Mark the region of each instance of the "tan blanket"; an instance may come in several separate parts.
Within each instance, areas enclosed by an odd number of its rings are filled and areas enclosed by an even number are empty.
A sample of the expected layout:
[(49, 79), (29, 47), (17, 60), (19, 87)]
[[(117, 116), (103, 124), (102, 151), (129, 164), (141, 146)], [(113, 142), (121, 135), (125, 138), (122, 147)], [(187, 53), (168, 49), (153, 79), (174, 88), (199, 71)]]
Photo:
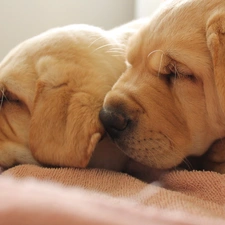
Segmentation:
[(225, 175), (221, 175), (213, 172), (194, 172), (182, 171), (172, 172), (165, 174), (161, 177), (160, 181), (149, 184), (143, 182), (128, 175), (104, 170), (94, 169), (63, 169), (45, 168), (29, 165), (21, 165), (8, 170), (2, 173), (0, 177), (0, 224), (8, 225), (17, 224), (25, 225), (28, 224), (53, 224), (68, 225), (72, 224), (81, 225), (87, 224), (94, 225), (100, 224), (110, 225), (125, 224), (129, 225), (152, 224), (156, 225), (167, 224), (183, 224), (202, 224), (206, 225), (211, 224), (215, 225), (220, 224), (225, 224)]

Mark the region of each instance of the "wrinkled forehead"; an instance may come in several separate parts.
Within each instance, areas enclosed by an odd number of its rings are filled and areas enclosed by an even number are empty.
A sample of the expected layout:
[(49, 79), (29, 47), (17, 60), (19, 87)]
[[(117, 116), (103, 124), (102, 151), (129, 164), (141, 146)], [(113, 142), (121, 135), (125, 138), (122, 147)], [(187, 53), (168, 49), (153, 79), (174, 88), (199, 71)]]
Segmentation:
[(162, 52), (166, 55), (176, 58), (179, 57), (180, 53), (182, 52), (185, 61), (194, 54), (198, 59), (207, 53), (208, 55), (208, 50), (206, 45), (205, 36), (205, 29), (201, 12), (193, 7), (193, 1), (179, 1), (179, 4), (172, 4), (167, 7), (159, 9), (159, 11), (152, 17), (147, 26), (143, 27), (137, 35), (131, 39), (128, 50), (127, 56), (130, 63), (141, 61), (136, 57), (142, 55), (142, 60), (148, 58), (152, 53), (157, 52)]

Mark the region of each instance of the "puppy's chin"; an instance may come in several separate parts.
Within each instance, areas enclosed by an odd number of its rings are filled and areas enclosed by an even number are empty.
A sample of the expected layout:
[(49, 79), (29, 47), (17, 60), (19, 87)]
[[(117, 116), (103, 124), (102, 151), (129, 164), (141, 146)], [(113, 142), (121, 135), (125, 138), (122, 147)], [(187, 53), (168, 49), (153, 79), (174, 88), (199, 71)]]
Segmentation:
[(182, 163), (182, 159), (186, 157), (178, 157), (174, 154), (168, 155), (166, 153), (164, 154), (156, 154), (155, 156), (153, 151), (151, 154), (139, 151), (139, 148), (135, 149), (133, 148), (132, 150), (130, 149), (127, 151), (123, 149), (123, 151), (124, 153), (135, 161), (136, 161), (141, 164), (148, 167), (157, 169), (162, 170), (167, 170), (175, 168), (180, 164)]

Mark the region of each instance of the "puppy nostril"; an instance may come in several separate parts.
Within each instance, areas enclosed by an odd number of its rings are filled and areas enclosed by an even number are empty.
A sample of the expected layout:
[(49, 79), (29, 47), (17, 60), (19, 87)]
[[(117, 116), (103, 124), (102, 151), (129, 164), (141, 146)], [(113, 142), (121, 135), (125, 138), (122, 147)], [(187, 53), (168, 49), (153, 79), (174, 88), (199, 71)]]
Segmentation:
[(123, 131), (127, 126), (129, 121), (124, 114), (118, 111), (114, 110), (106, 109), (102, 109), (100, 112), (99, 116), (106, 130), (110, 133), (110, 131), (114, 130), (115, 131)]

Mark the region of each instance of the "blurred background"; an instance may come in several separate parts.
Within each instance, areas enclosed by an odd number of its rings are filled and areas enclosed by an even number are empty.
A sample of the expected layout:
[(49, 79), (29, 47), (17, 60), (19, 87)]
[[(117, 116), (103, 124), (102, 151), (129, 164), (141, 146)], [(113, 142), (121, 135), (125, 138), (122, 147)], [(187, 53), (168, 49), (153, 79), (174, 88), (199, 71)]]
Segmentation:
[(54, 27), (77, 23), (85, 23), (101, 27), (105, 29), (109, 29), (130, 21), (136, 18), (144, 17), (148, 16), (160, 5), (163, 0), (31, 0), (0, 0), (0, 7), (1, 11), (0, 16), (0, 28), (1, 32), (0, 37), (1, 48), (0, 53), (0, 60), (14, 47), (21, 42), (31, 37)]

